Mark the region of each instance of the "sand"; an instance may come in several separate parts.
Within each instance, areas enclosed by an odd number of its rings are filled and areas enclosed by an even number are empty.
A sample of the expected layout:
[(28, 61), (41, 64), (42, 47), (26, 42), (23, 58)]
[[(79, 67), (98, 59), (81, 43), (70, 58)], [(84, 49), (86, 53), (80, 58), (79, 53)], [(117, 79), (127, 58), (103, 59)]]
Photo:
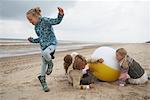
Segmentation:
[[(40, 84), (37, 78), (39, 74), (40, 70), (40, 54), (33, 54), (20, 56), (0, 58), (0, 100), (150, 100), (150, 81), (146, 84), (142, 85), (128, 85), (125, 87), (119, 87), (116, 82), (106, 83), (108, 82), (98, 82), (95, 84), (93, 89), (89, 90), (83, 90), (73, 89), (73, 87), (69, 84), (68, 83), (67, 79), (65, 76), (63, 66), (63, 57), (67, 54), (73, 52), (71, 51), (68, 51), (64, 52), (57, 52), (55, 56), (57, 57), (54, 61), (54, 68), (53, 73), (49, 76), (47, 76), (47, 82), (50, 89), (50, 90), (51, 91), (46, 93), (42, 91)], [(150, 44), (115, 44), (111, 46), (115, 48), (123, 47), (127, 49), (129, 53), (129, 55), (136, 59), (136, 60), (140, 62), (144, 69), (150, 72)], [(93, 48), (88, 48), (74, 51), (78, 52), (87, 57), (89, 57), (95, 49), (97, 47), (91, 47)]]

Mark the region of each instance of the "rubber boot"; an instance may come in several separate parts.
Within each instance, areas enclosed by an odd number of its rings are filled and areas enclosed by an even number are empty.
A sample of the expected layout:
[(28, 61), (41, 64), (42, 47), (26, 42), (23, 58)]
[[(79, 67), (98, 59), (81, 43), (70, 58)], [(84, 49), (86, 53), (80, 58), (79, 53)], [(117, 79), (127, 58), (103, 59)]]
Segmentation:
[(49, 92), (49, 89), (45, 80), (45, 76), (38, 76), (38, 78), (41, 84), (43, 89), (45, 92)]
[(53, 68), (53, 64), (52, 60), (48, 61), (47, 60), (48, 65), (47, 69), (46, 74), (49, 75), (52, 73)]

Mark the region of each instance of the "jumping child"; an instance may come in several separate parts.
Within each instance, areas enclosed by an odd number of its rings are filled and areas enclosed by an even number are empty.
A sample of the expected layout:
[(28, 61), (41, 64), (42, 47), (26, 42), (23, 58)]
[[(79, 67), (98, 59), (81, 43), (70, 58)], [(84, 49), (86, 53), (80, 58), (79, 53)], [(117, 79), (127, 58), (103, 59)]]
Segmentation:
[(59, 10), (58, 17), (54, 19), (41, 16), (41, 11), (39, 7), (35, 7), (37, 8), (30, 9), (26, 14), (26, 16), (29, 21), (29, 22), (35, 26), (35, 31), (38, 37), (39, 38), (34, 39), (31, 37), (28, 38), (28, 40), (32, 43), (39, 43), (41, 48), (42, 61), (41, 70), (41, 74), (38, 78), (41, 84), (44, 91), (47, 92), (49, 91), (49, 89), (46, 82), (46, 78), (45, 76), (46, 74), (49, 75), (52, 73), (53, 65), (52, 59), (54, 59), (54, 53), (56, 49), (57, 42), (56, 37), (54, 33), (53, 28), (52, 26), (55, 25), (59, 24), (62, 20), (64, 15), (64, 12), (62, 8), (58, 7), (58, 12)]

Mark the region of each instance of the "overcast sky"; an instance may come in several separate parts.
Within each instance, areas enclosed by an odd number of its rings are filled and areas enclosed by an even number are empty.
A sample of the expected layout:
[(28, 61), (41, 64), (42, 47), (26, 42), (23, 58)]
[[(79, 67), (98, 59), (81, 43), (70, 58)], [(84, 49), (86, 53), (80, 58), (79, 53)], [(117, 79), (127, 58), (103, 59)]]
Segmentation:
[(61, 24), (54, 26), (56, 36), (57, 36), (58, 40), (64, 40), (85, 41), (108, 42), (144, 42), (150, 40), (150, 24), (149, 26), (150, 20), (150, 15), (149, 17), (150, 9), (150, 1), (148, 0), (127, 0), (99, 0), (101, 1), (95, 0), (88, 1), (86, 0), (83, 1), (79, 0), (70, 0), (72, 1), (66, 0), (43, 0), (39, 1), (35, 0), (1, 0), (0, 3), (0, 38), (18, 38), (25, 39), (31, 36), (33, 37), (37, 37), (35, 32), (34, 31), (34, 26), (30, 24), (26, 18), (26, 17), (25, 13), (30, 9), (38, 6), (41, 8), (42, 12), (42, 16), (45, 16), (53, 18), (57, 17), (57, 12), (58, 14), (57, 8), (58, 6), (63, 7), (65, 11), (65, 15), (63, 20)]

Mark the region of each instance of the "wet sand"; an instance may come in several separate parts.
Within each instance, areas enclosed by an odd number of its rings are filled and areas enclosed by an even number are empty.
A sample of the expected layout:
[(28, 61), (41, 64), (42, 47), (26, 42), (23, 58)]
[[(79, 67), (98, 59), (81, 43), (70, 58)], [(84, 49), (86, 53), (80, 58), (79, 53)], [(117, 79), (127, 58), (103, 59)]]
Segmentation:
[[(56, 52), (56, 55), (55, 53), (56, 58), (54, 61), (54, 68), (53, 73), (49, 76), (47, 76), (47, 82), (50, 89), (50, 92), (46, 93), (41, 90), (40, 84), (37, 78), (39, 74), (40, 70), (40, 54), (34, 54), (19, 56), (6, 57), (0, 58), (0, 100), (150, 100), (150, 82), (144, 85), (128, 85), (125, 87), (119, 87), (116, 82), (106, 83), (108, 82), (99, 82), (95, 84), (93, 89), (89, 90), (81, 90), (73, 89), (73, 88), (68, 82), (65, 76), (63, 66), (63, 57), (67, 54), (73, 52), (71, 51), (66, 51), (62, 52)], [(143, 67), (146, 71), (150, 72), (150, 44), (115, 44), (111, 46), (115, 48), (123, 47), (128, 50), (130, 56), (136, 59)], [(78, 50), (73, 50), (87, 57), (89, 57), (92, 53), (97, 47), (91, 47), (87, 48)]]

